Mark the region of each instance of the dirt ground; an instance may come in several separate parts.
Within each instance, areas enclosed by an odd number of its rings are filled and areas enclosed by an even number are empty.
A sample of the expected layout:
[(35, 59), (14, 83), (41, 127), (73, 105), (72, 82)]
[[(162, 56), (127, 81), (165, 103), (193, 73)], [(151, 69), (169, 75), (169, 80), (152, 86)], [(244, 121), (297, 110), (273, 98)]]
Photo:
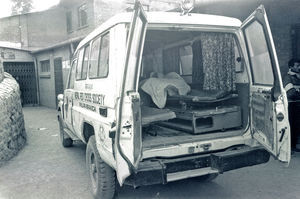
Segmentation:
[[(24, 112), (28, 142), (22, 151), (14, 158), (0, 168), (0, 199), (75, 199), (88, 199), (92, 198), (88, 183), (88, 177), (85, 166), (85, 145), (78, 143), (73, 147), (69, 148), (63, 148), (59, 142), (58, 126), (55, 110), (43, 107), (24, 107)], [(273, 159), (266, 164), (241, 169), (223, 174), (213, 181), (206, 183), (199, 182), (194, 179), (184, 180), (163, 185), (158, 185), (143, 187), (136, 189), (126, 186), (121, 189), (118, 198), (184, 198), (211, 199), (300, 199), (300, 153), (293, 154), (291, 163), (288, 168), (284, 167), (278, 162)]]

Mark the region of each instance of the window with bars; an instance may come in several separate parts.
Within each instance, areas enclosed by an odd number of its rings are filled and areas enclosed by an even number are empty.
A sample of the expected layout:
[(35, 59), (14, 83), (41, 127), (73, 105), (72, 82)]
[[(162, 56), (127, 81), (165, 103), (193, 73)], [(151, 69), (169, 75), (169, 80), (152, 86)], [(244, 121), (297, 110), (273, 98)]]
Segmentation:
[(50, 60), (43, 60), (45, 61), (40, 61), (40, 76), (43, 77), (49, 77), (50, 79)]
[(72, 19), (72, 12), (70, 11), (69, 10), (66, 14), (66, 18), (67, 28), (67, 32), (71, 32), (73, 30)]

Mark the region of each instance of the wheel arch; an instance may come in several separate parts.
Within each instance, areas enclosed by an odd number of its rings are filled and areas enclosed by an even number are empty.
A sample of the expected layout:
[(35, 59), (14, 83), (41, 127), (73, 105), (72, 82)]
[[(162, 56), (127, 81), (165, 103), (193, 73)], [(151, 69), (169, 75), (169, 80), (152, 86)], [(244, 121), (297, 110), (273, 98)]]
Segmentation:
[(89, 138), (93, 135), (95, 135), (95, 130), (92, 124), (88, 123), (89, 122), (84, 122), (83, 125), (83, 137), (85, 142), (88, 143)]

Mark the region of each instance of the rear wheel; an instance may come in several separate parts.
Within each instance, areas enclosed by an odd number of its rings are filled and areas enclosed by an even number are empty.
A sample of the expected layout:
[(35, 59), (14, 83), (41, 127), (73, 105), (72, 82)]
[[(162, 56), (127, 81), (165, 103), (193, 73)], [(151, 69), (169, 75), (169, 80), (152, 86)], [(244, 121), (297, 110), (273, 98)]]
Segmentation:
[(93, 196), (96, 198), (110, 199), (114, 197), (115, 193), (116, 182), (115, 171), (102, 160), (98, 152), (96, 145), (95, 137), (94, 135), (89, 138), (89, 140), (87, 145), (86, 154), (86, 161), (88, 172), (89, 172)]
[(59, 122), (60, 136), (60, 140), (64, 148), (65, 147), (71, 147), (73, 144), (73, 140), (69, 137), (68, 137), (64, 131), (63, 127), (63, 123), (62, 122), (61, 117), (59, 117)]

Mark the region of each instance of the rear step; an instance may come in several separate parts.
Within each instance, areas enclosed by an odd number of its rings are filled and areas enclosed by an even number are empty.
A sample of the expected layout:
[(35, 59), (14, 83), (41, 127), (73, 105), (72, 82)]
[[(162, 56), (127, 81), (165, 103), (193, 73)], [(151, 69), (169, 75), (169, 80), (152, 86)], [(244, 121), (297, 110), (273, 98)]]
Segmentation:
[(184, 179), (189, 178), (205, 175), (210, 174), (219, 173), (219, 171), (215, 169), (210, 168), (212, 167), (209, 167), (205, 168), (195, 169), (191, 170), (183, 171), (175, 173), (171, 173), (167, 174), (167, 182), (170, 182)]

